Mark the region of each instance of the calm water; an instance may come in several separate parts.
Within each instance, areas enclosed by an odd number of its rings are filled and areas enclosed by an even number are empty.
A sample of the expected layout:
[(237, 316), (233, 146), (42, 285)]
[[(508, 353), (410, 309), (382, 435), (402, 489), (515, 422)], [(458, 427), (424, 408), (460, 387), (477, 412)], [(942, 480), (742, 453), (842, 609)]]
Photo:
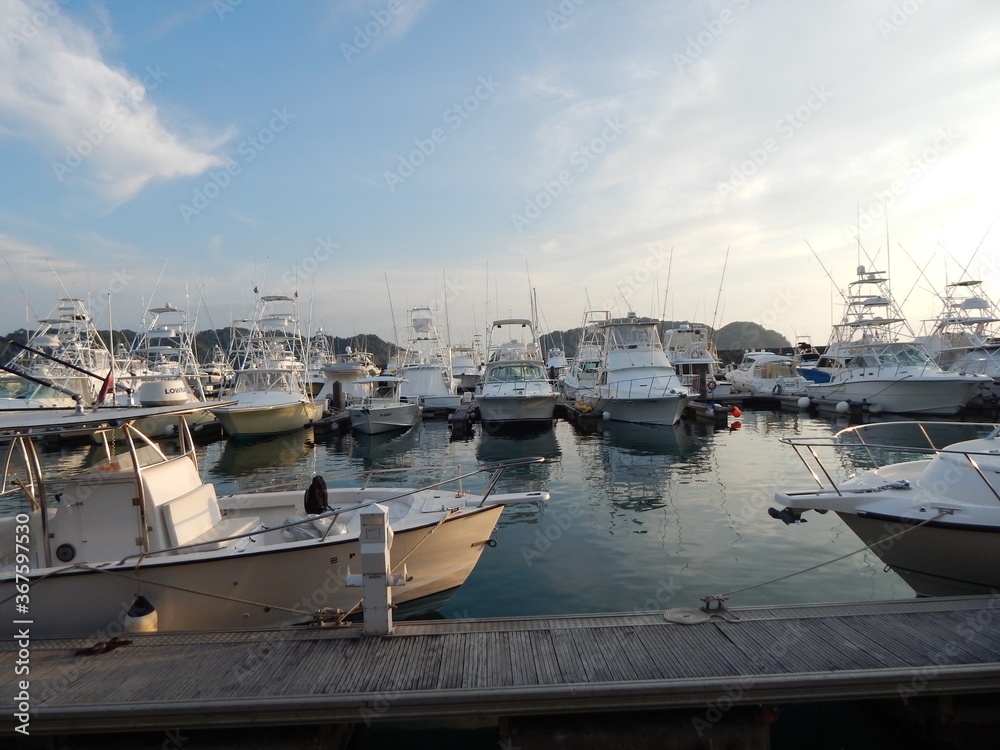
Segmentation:
[[(807, 488), (812, 481), (792, 449), (778, 442), (782, 436), (830, 434), (847, 425), (788, 412), (747, 411), (738, 428), (717, 430), (699, 423), (684, 423), (672, 429), (608, 423), (603, 431), (586, 435), (560, 419), (550, 431), (534, 436), (494, 436), (477, 429), (471, 438), (451, 441), (446, 421), (429, 421), (397, 436), (314, 436), (311, 430), (247, 445), (221, 439), (203, 446), (200, 458), (206, 477), (217, 483), (220, 493), (261, 485), (305, 486), (314, 472), (328, 477), (358, 469), (445, 465), (464, 466), (522, 456), (544, 456), (546, 463), (508, 470), (499, 491), (546, 488), (552, 499), (542, 507), (524, 506), (506, 509), (494, 536), (498, 546), (486, 549), (472, 575), (439, 611), (443, 617), (488, 617), (622, 611), (700, 606), (702, 597), (741, 589), (827, 561), (863, 546), (835, 515), (808, 514), (808, 523), (789, 527), (766, 514), (776, 489)], [(810, 572), (731, 596), (730, 606), (909, 598), (915, 593), (869, 552)], [(419, 481), (416, 476), (403, 475), (405, 484)]]
[[(442, 617), (491, 617), (647, 610), (700, 606), (702, 597), (741, 589), (839, 557), (863, 546), (834, 514), (808, 514), (808, 523), (789, 527), (766, 514), (776, 489), (809, 488), (812, 481), (792, 449), (778, 442), (785, 435), (829, 435), (847, 425), (791, 412), (746, 411), (732, 430), (688, 422), (669, 429), (607, 423), (602, 431), (586, 435), (562, 420), (542, 435), (519, 437), (487, 436), (478, 427), (469, 439), (452, 440), (445, 421), (429, 421), (404, 434), (393, 436), (316, 435), (310, 430), (246, 445), (222, 438), (200, 445), (199, 455), (204, 477), (216, 483), (220, 494), (253, 487), (306, 487), (312, 475), (320, 472), (333, 484), (347, 483), (335, 475), (349, 471), (445, 465), (471, 467), (480, 462), (535, 455), (546, 457), (546, 462), (508, 470), (498, 491), (547, 488), (552, 500), (539, 508), (527, 506), (505, 509), (494, 537), (498, 546), (486, 549), (471, 576), (439, 610)], [(730, 596), (729, 606), (912, 598), (914, 592), (869, 552), (809, 572)], [(784, 707), (771, 736), (774, 748), (818, 747), (895, 748), (882, 729), (858, 714), (853, 705)], [(360, 729), (355, 748), (386, 747), (400, 735), (407, 746), (435, 748), (496, 748), (495, 731), (415, 731), (413, 727), (397, 730), (391, 725)], [(44, 463), (67, 472), (93, 459), (93, 451), (70, 447), (44, 453)], [(400, 482), (411, 485), (419, 479), (403, 472)], [(846, 451), (839, 472), (851, 471)]]

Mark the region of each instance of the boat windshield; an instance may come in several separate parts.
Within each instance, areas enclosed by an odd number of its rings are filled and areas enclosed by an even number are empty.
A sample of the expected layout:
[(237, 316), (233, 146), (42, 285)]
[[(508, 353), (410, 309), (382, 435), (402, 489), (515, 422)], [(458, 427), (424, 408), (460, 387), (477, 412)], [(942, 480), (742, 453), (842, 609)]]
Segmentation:
[(490, 370), (488, 380), (495, 382), (508, 382), (542, 380), (547, 380), (547, 376), (541, 366), (529, 363), (523, 363), (495, 367)]
[(656, 331), (655, 325), (628, 325), (624, 326), (612, 326), (608, 334), (608, 347), (612, 349), (633, 349), (637, 348), (652, 349), (661, 349), (662, 345)]
[(895, 366), (922, 366), (930, 363), (931, 361), (927, 355), (915, 347), (911, 346), (888, 348), (879, 353), (879, 362), (884, 365)]

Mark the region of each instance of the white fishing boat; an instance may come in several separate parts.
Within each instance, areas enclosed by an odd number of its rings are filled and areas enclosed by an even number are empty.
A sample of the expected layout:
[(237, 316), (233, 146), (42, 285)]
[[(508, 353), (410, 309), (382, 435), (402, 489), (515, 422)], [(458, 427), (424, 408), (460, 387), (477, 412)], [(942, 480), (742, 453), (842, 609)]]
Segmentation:
[(333, 352), (330, 337), (321, 327), (314, 335), (310, 336), (307, 345), (305, 368), (304, 383), (310, 395), (317, 398), (320, 392), (326, 383), (324, 368), (333, 363), (336, 356)]
[(978, 396), (996, 402), (1000, 397), (1000, 326), (1000, 312), (982, 287), (982, 281), (967, 280), (947, 285), (942, 300), (942, 311), (932, 323), (930, 332), (918, 340), (939, 365), (947, 371), (983, 374), (990, 378), (990, 382), (980, 386)]
[(402, 400), (419, 404), (426, 413), (435, 410), (456, 410), (461, 401), (453, 375), (449, 349), (444, 345), (435, 323), (433, 310), (426, 306), (418, 306), (411, 309), (408, 330), (408, 341), (396, 374), (403, 378), (399, 392)]
[(574, 355), (565, 373), (558, 378), (559, 391), (566, 400), (575, 401), (583, 394), (596, 387), (601, 365), (605, 330), (604, 324), (610, 319), (610, 312), (605, 310), (585, 311), (581, 328), (581, 336)]
[[(141, 406), (161, 406), (200, 403), (207, 400), (208, 380), (195, 356), (193, 326), (189, 323), (186, 311), (167, 302), (164, 306), (147, 309), (140, 331), (116, 375), (117, 381), (128, 389), (127, 394), (119, 394), (115, 400), (123, 406), (134, 400)], [(174, 420), (168, 418), (156, 421), (150, 420), (142, 422), (140, 429), (150, 437), (161, 437), (172, 433)], [(214, 415), (206, 411), (191, 415), (189, 424), (203, 426), (215, 421)]]
[(332, 361), (322, 367), (325, 382), (317, 396), (317, 400), (327, 400), (336, 406), (342, 407), (366, 395), (366, 388), (362, 385), (354, 385), (359, 381), (379, 374), (379, 369), (375, 363), (374, 357), (370, 352), (357, 350), (347, 347), (344, 353), (334, 355)]
[(354, 385), (362, 389), (362, 396), (351, 401), (347, 406), (352, 428), (366, 434), (377, 434), (408, 429), (420, 421), (422, 416), (422, 408), (418, 403), (403, 401), (400, 394), (400, 388), (404, 381), (402, 377), (387, 375), (378, 375), (356, 380)]
[(688, 323), (682, 323), (663, 331), (664, 348), (669, 361), (684, 384), (692, 391), (706, 397), (729, 395), (732, 391), (710, 337), (709, 330), (706, 326)]
[[(80, 417), (30, 412), (30, 417), (0, 426), (13, 436), (2, 487), (7, 515), (0, 519), (0, 598), (4, 620), (0, 632), (7, 639), (29, 618), (32, 637), (75, 636), (104, 640), (125, 630), (183, 631), (245, 629), (340, 621), (361, 607), (361, 589), (344, 586), (350, 574), (360, 573), (360, 513), (377, 502), (386, 509), (391, 532), (390, 572), (406, 580), (391, 594), (395, 604), (416, 607), (462, 584), (477, 563), (506, 505), (548, 500), (547, 491), (494, 494), (499, 474), (512, 463), (535, 463), (544, 459), (524, 459), (448, 476), (445, 469), (428, 470), (416, 487), (397, 487), (389, 471), (313, 479), (309, 487), (217, 497), (214, 485), (202, 481), (189, 431), (183, 419), (178, 419), (177, 453), (146, 438), (134, 427), (126, 410), (111, 408)], [(125, 439), (103, 441), (105, 457), (78, 473), (57, 479), (42, 476), (31, 434), (48, 428), (65, 432), (105, 430), (113, 427), (124, 430)], [(162, 412), (183, 416), (185, 408), (162, 407)]]
[(48, 316), (39, 320), (40, 326), (24, 345), (10, 341), (19, 351), (3, 369), (8, 375), (0, 380), (0, 409), (74, 408), (78, 405), (89, 406), (109, 395), (109, 389), (102, 386), (113, 381), (113, 359), (112, 354), (96, 329), (88, 307), (82, 298), (60, 298)]
[(484, 363), (481, 336), (475, 334), (472, 345), (460, 344), (451, 347), (452, 375), (456, 382), (457, 393), (473, 392), (481, 376)]
[(776, 492), (775, 500), (779, 507), (770, 509), (770, 515), (791, 524), (806, 521), (806, 511), (834, 511), (859, 538), (919, 594), (929, 596), (995, 593), (1000, 587), (1000, 449), (1000, 435), (996, 424), (906, 421), (869, 424), (847, 428), (833, 436), (784, 438), (782, 442), (792, 445), (818, 486), (811, 489)]
[(487, 361), (482, 378), (475, 390), (474, 399), (480, 420), (489, 432), (509, 427), (545, 428), (551, 425), (558, 395), (545, 370), (534, 325), (530, 319), (513, 318), (496, 320), (491, 326)]
[(315, 401), (305, 383), (304, 344), (299, 330), (294, 298), (280, 295), (265, 295), (258, 298), (257, 314), (252, 321), (242, 358), (235, 374), (235, 388), (222, 396), (236, 403), (213, 407), (212, 412), (229, 435), (240, 438), (255, 438), (298, 430), (322, 417), (323, 407)]
[(811, 381), (798, 373), (798, 365), (793, 357), (765, 351), (745, 352), (741, 363), (734, 369), (729, 372), (727, 376), (733, 392), (761, 396), (802, 394)]
[(913, 333), (891, 295), (887, 276), (882, 271), (870, 271), (859, 265), (856, 279), (844, 294), (845, 312), (842, 322), (834, 326), (830, 343), (817, 363), (816, 370), (829, 376), (829, 381), (812, 383), (804, 389), (807, 396), (826, 400), (855, 402), (867, 405), (870, 411), (954, 415), (964, 407), (987, 378), (983, 375), (942, 370), (914, 338)]
[(604, 331), (602, 355), (597, 384), (589, 392), (582, 394), (581, 399), (586, 406), (611, 420), (636, 423), (672, 425), (679, 420), (684, 409), (694, 396), (680, 379), (668, 360), (659, 335), (659, 321), (652, 319), (640, 319), (631, 311), (626, 318), (610, 320), (602, 324)]

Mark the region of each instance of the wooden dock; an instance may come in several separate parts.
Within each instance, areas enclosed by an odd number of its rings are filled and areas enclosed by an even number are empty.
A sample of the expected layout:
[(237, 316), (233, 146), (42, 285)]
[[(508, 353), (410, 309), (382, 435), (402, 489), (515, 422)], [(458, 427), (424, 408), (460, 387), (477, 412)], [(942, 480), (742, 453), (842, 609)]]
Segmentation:
[[(26, 655), (16, 642), (3, 644), (0, 689), (4, 705), (17, 707), (19, 690), (29, 694), (31, 735), (82, 734), (121, 731), (352, 724), (411, 719), (453, 720), (464, 717), (528, 717), (684, 708), (688, 724), (714, 726), (733, 707), (886, 697), (905, 703), (928, 697), (1000, 693), (1000, 598), (962, 597), (864, 603), (742, 608), (708, 614), (698, 609), (599, 615), (399, 622), (391, 636), (363, 636), (359, 625), (322, 628), (130, 635), (131, 643), (97, 655), (80, 655), (94, 640), (76, 639), (30, 640), (30, 676), (18, 676), (16, 666)], [(12, 733), (9, 708), (3, 732)]]

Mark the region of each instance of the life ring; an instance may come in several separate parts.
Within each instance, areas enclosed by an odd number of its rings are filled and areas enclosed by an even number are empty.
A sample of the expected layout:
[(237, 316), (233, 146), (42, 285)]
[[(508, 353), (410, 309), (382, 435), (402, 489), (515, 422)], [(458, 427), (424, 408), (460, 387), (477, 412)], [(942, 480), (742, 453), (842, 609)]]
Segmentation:
[(706, 386), (709, 391), (713, 391), (716, 389), (717, 385), (716, 381), (713, 380), (709, 380), (706, 385)]

